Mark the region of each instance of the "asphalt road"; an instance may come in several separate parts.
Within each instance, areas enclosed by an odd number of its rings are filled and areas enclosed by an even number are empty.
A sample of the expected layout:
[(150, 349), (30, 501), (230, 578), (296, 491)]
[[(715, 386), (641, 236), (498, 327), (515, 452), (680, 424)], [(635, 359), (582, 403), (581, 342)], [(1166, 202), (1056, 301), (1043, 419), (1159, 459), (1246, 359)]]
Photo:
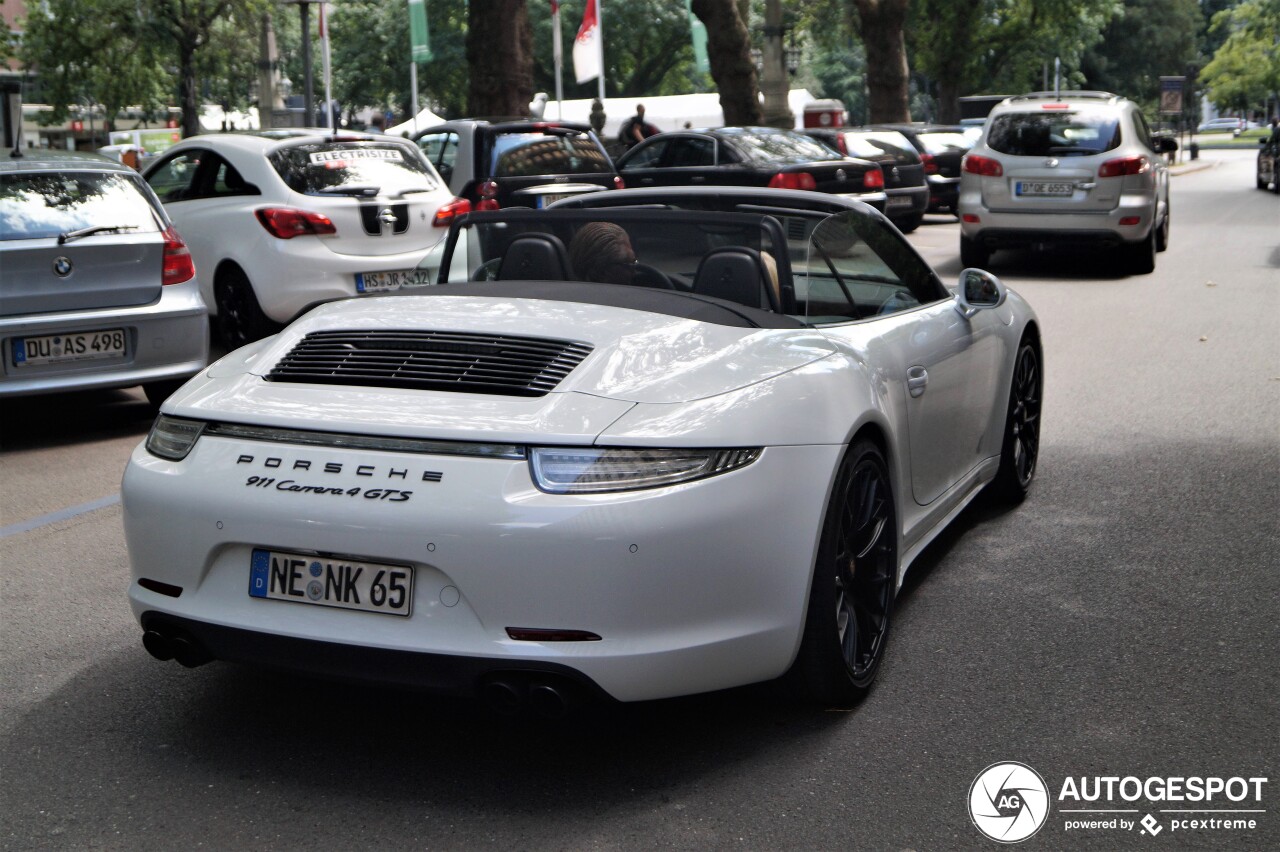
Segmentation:
[[(283, 677), (217, 664), (189, 671), (146, 655), (125, 601), (128, 570), (116, 494), (125, 459), (153, 416), (136, 391), (5, 402), (0, 414), (0, 842), (4, 848), (211, 849), (703, 849), (994, 849), (969, 820), (967, 801), (975, 775), (997, 761), (1020, 761), (1038, 770), (1050, 787), (1051, 814), (1025, 848), (1280, 848), (1280, 558), (1280, 197), (1253, 189), (1252, 152), (1209, 151), (1201, 156), (1213, 167), (1175, 177), (1173, 240), (1152, 276), (1119, 277), (1105, 259), (1059, 255), (995, 255), (991, 268), (1035, 305), (1043, 324), (1047, 374), (1041, 465), (1032, 497), (1015, 511), (970, 510), (918, 563), (899, 600), (889, 656), (872, 697), (849, 713), (791, 708), (766, 687), (585, 713), (563, 723), (496, 720), (469, 705)], [(1265, 776), (1261, 802), (1071, 804), (1057, 799), (1066, 777)], [(1071, 807), (1127, 809), (1162, 820), (1157, 837), (1116, 829), (1066, 830)], [(1171, 815), (1160, 810), (1223, 807), (1255, 809), (1256, 830), (1174, 830)], [(960, 272), (955, 222), (934, 217), (911, 238), (950, 281)]]

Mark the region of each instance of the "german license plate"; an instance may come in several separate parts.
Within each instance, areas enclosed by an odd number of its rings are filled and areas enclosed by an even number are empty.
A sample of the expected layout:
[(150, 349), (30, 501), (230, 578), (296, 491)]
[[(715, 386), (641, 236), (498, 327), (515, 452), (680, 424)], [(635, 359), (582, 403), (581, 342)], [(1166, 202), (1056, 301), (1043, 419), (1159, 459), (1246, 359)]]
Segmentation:
[(12, 345), (13, 363), (19, 367), (62, 362), (122, 358), (126, 352), (126, 334), (124, 329), (117, 328), (99, 331), (20, 338), (14, 339)]
[(356, 288), (358, 293), (365, 293), (397, 290), (403, 288), (416, 287), (429, 285), (433, 276), (431, 270), (421, 269), (362, 273), (356, 275)]
[(913, 202), (911, 197), (907, 196), (889, 196), (886, 202), (886, 209), (895, 209), (908, 208), (912, 207)]
[(576, 193), (563, 193), (561, 194), (544, 194), (538, 196), (538, 202), (537, 207), (544, 208), (560, 200), (571, 197)]
[(411, 613), (413, 573), (411, 567), (254, 548), (251, 558), (249, 596), (408, 617)]
[(1019, 181), (1016, 185), (1016, 195), (1021, 196), (1071, 196), (1074, 191), (1074, 184), (1067, 182), (1047, 182)]

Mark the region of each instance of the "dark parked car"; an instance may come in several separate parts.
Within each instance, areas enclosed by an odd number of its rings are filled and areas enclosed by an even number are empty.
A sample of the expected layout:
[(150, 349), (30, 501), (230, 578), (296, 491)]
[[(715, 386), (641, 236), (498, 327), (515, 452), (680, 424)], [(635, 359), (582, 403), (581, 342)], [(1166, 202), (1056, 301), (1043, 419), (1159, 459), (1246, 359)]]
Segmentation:
[(883, 212), (885, 204), (884, 177), (878, 165), (866, 160), (849, 158), (803, 134), (794, 131), (760, 127), (729, 127), (663, 133), (640, 142), (619, 159), (618, 168), (629, 187), (725, 185), (767, 187), (841, 194), (861, 200)]
[(941, 212), (956, 213), (962, 160), (975, 141), (973, 136), (964, 132), (968, 129), (957, 125), (920, 124), (891, 124), (873, 125), (871, 129), (890, 130), (899, 132), (911, 142), (921, 157), (930, 189), (929, 212)]
[(621, 180), (604, 146), (587, 125), (564, 122), (492, 122), (468, 119), (451, 121), (420, 132), (414, 139), (457, 197), (465, 198), (478, 209), (495, 209), (516, 206), (538, 208), (572, 195), (622, 187)]
[(919, 226), (928, 207), (930, 194), (922, 159), (908, 139), (896, 131), (839, 127), (828, 129), (809, 129), (805, 132), (844, 155), (869, 160), (880, 165), (884, 178), (886, 196), (885, 213), (903, 233), (909, 233)]
[(1270, 188), (1272, 192), (1280, 194), (1280, 134), (1273, 134), (1270, 138), (1262, 140), (1257, 160), (1257, 169), (1256, 184), (1258, 189), (1265, 189)]

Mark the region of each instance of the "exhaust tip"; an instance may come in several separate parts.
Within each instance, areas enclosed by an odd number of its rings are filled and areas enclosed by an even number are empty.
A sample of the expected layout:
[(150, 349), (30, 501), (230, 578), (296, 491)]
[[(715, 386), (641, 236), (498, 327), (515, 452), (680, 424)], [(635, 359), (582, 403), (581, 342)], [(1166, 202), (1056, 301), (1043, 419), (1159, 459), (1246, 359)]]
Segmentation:
[(155, 630), (148, 630), (144, 632), (142, 641), (145, 649), (157, 660), (166, 661), (174, 659), (174, 650), (172, 640)]
[(171, 641), (172, 655), (183, 667), (194, 668), (211, 661), (212, 656), (197, 644), (182, 637), (174, 637)]
[(572, 704), (571, 697), (566, 690), (554, 684), (543, 682), (531, 684), (529, 691), (529, 703), (531, 710), (541, 717), (548, 719), (563, 719), (568, 715)]
[(518, 715), (525, 706), (526, 695), (523, 689), (513, 682), (501, 679), (488, 681), (482, 688), (482, 697), (485, 704), (488, 708), (499, 715), (511, 717)]

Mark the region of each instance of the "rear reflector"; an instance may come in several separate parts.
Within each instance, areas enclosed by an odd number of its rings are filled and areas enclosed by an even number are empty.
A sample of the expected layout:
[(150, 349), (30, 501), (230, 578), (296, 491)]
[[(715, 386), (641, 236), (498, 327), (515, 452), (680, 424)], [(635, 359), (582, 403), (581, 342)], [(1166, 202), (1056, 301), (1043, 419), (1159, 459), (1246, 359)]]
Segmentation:
[(980, 217), (974, 214), (963, 214), (961, 218), (963, 222), (968, 223), (975, 224), (980, 223)]
[(1098, 172), (1100, 178), (1143, 174), (1149, 170), (1150, 166), (1149, 162), (1145, 156), (1139, 155), (1109, 160), (1101, 165)]
[(255, 215), (268, 232), (279, 239), (291, 239), (298, 236), (336, 234), (336, 228), (328, 217), (317, 213), (291, 208), (262, 208), (255, 211)]
[(181, 283), (189, 280), (195, 276), (195, 267), (188, 248), (172, 225), (163, 232), (164, 241), (162, 272), (162, 285), (167, 285)]
[(1141, 216), (1126, 216), (1128, 217), (1122, 217), (1119, 221), (1120, 226), (1132, 226), (1140, 224), (1141, 220)]
[(962, 168), (965, 172), (986, 177), (999, 177), (1003, 175), (1003, 168), (999, 161), (978, 155), (969, 154), (964, 157), (962, 163)]
[(794, 172), (790, 173), (776, 173), (767, 185), (771, 188), (776, 188), (798, 190), (816, 190), (816, 182), (812, 174), (805, 172)]
[(559, 642), (570, 641), (600, 641), (602, 636), (588, 631), (564, 629), (528, 628), (507, 627), (506, 632), (511, 639), (523, 641)]
[(456, 197), (449, 202), (441, 206), (436, 212), (432, 223), (434, 227), (448, 227), (456, 217), (471, 211), (472, 205), (468, 199)]

